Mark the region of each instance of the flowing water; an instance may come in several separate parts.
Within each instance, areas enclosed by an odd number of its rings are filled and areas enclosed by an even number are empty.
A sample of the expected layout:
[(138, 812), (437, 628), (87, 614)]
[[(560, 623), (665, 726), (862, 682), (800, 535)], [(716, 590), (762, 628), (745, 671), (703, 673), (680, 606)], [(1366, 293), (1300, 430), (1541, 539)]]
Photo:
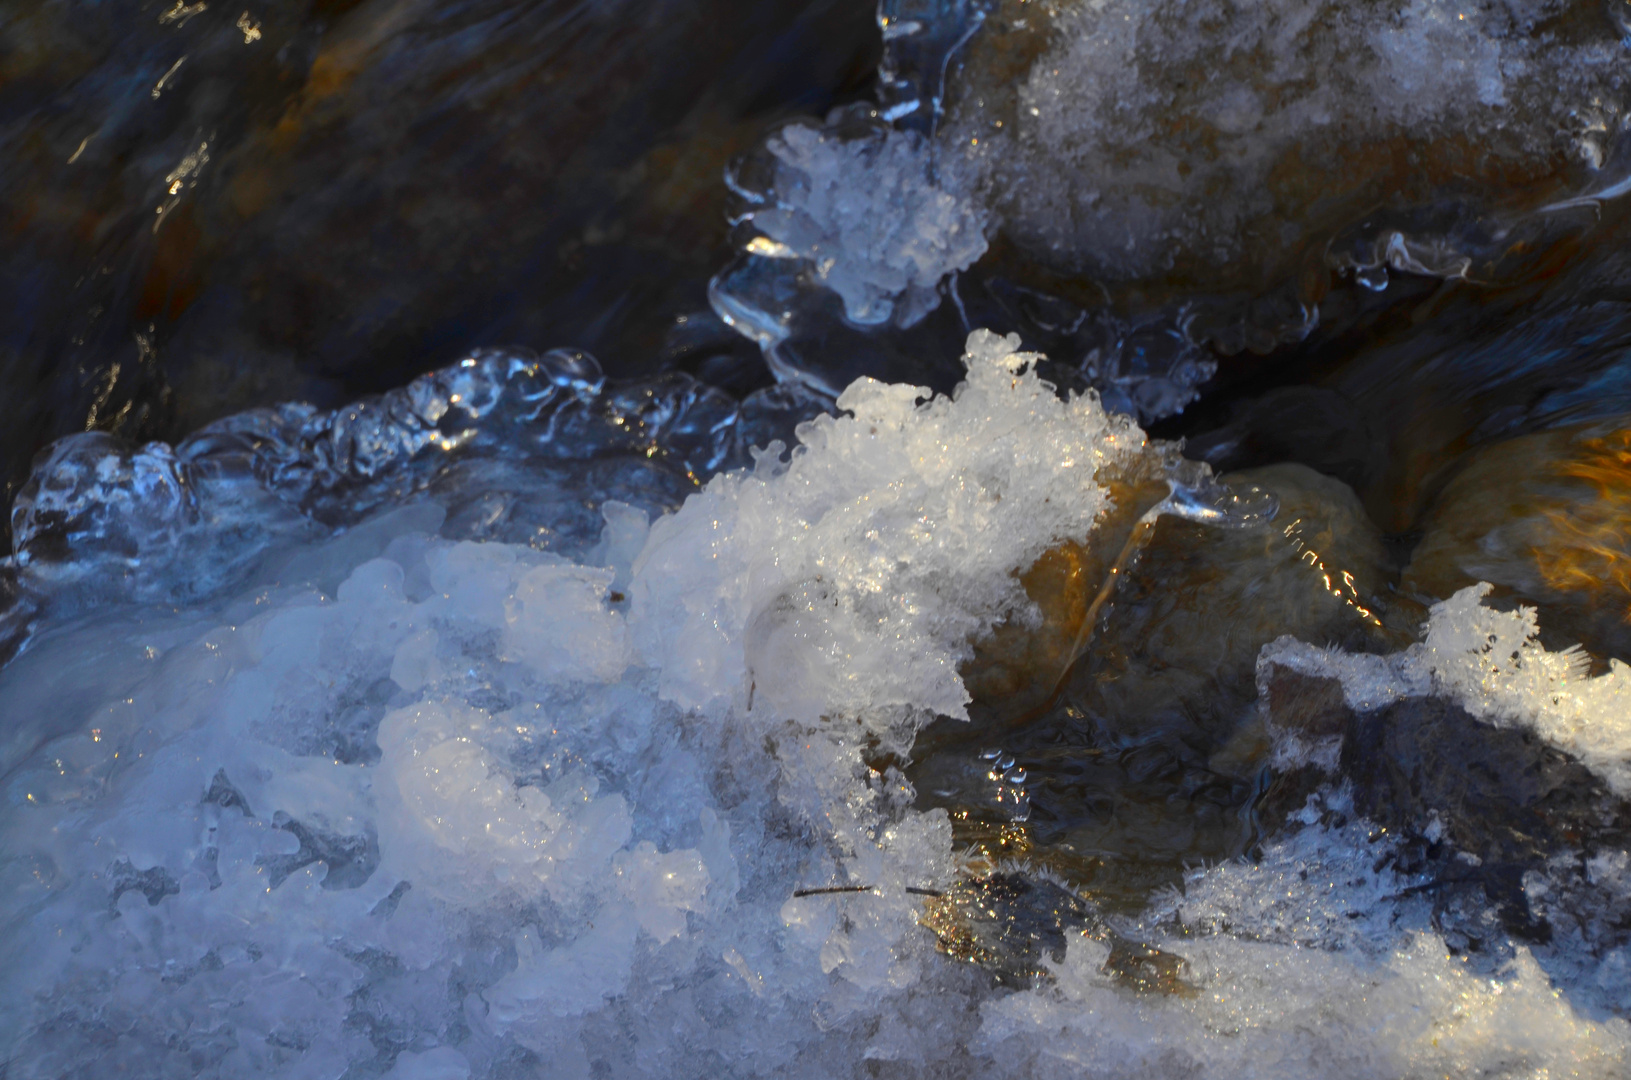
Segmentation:
[(1601, 2), (904, 0), (658, 5), (375, 0), (244, 9), (45, 4), (4, 26), (8, 334), (10, 551), (0, 573), (0, 1077), (1355, 1077), (1623, 1077), (1631, 1066), (1631, 266), (1627, 266), (1631, 13)]

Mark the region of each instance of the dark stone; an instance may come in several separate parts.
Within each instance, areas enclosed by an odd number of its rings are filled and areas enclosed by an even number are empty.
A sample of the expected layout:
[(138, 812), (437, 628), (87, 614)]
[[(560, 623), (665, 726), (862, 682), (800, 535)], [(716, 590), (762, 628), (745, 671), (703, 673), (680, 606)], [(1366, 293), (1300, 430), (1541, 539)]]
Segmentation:
[(1187, 455), (1210, 463), (1219, 473), (1284, 462), (1296, 462), (1338, 479), (1357, 490), (1365, 490), (1383, 453), (1367, 420), (1343, 394), (1330, 389), (1307, 386), (1279, 387), (1257, 398), (1236, 402), (1230, 420), (1223, 426), (1191, 436), (1186, 445)]
[(1420, 882), (1406, 891), (1431, 895), (1434, 921), (1451, 950), (1497, 963), (1510, 953), (1512, 939), (1543, 945), (1534, 955), (1582, 1008), (1622, 1007), (1598, 994), (1587, 978), (1599, 958), (1631, 941), (1631, 900), (1591, 877), (1589, 859), (1631, 847), (1631, 803), (1617, 797), (1585, 765), (1526, 730), (1498, 726), (1476, 719), (1454, 702), (1432, 697), (1407, 699), (1363, 715), (1346, 708), (1334, 680), (1310, 677), (1276, 666), (1265, 673), (1263, 688), (1270, 729), (1310, 737), (1341, 736), (1338, 778), (1311, 766), (1270, 776), (1252, 807), (1263, 840), (1299, 827), (1291, 818), (1317, 789), (1339, 778), (1351, 785), (1355, 811), (1393, 834), (1382, 863)]
[(123, 894), (130, 891), (140, 891), (147, 899), (149, 906), (157, 906), (165, 897), (179, 894), (179, 883), (163, 866), (157, 866), (144, 870), (136, 870), (129, 859), (121, 859), (112, 865), (109, 870), (111, 888), (110, 903), (110, 913), (115, 917), (119, 917), (118, 900)]
[(239, 809), (245, 817), (251, 818), (255, 816), (241, 792), (233, 786), (223, 769), (219, 769), (212, 779), (211, 783), (203, 798), (203, 803), (216, 805), (224, 809)]
[(1415, 698), (1354, 718), (1342, 746), (1341, 771), (1354, 785), (1356, 809), (1386, 827), (1423, 831), (1434, 813), (1443, 824), (1443, 841), (1483, 861), (1482, 875), (1508, 896), (1522, 872), (1563, 851), (1625, 845), (1631, 840), (1631, 806), (1620, 800), (1585, 765), (1526, 730), (1497, 727), (1476, 719), (1459, 706), (1438, 698)]
[(1311, 739), (1345, 734), (1353, 718), (1353, 711), (1347, 706), (1341, 681), (1331, 677), (1306, 675), (1284, 666), (1274, 664), (1269, 666), (1262, 682), (1264, 701), (1275, 726)]
[(299, 850), (291, 855), (262, 856), (258, 863), (269, 871), (269, 888), (276, 889), (293, 873), (316, 862), (325, 863), (328, 872), (321, 885), (325, 889), (353, 889), (365, 883), (377, 867), (380, 857), (376, 835), (371, 831), (358, 835), (347, 835), (308, 826), (280, 810), (273, 816), (274, 825), (290, 833), (300, 842)]

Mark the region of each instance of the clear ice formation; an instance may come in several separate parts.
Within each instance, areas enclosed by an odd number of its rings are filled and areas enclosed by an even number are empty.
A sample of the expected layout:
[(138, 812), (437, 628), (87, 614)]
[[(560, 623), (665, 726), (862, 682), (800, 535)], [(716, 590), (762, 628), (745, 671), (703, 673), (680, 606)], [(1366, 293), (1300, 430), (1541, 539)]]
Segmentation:
[(939, 285), (944, 278), (973, 264), (986, 251), (986, 215), (967, 193), (955, 161), (936, 162), (934, 142), (917, 131), (893, 129), (865, 107), (836, 110), (822, 126), (794, 121), (770, 136), (761, 149), (773, 161), (740, 163), (731, 173), (731, 186), (748, 206), (739, 219), (761, 233), (747, 244), (748, 254), (805, 261), (810, 272), (843, 300), (847, 318), (861, 326), (888, 323), (909, 328), (940, 303)]
[[(611, 496), (655, 512), (675, 506), (706, 475), (748, 463), (753, 448), (791, 437), (795, 425), (829, 407), (796, 384), (759, 390), (740, 401), (677, 371), (649, 380), (608, 384), (592, 356), (572, 350), (487, 349), (382, 395), (328, 411), (298, 402), (253, 409), (207, 425), (174, 447), (157, 442), (136, 448), (98, 431), (65, 438), (43, 451), (29, 480), (12, 503), (11, 586), (29, 595), (68, 596), (79, 585), (90, 599), (194, 600), (211, 596), (284, 543), (302, 543), (418, 496), (436, 502), (450, 515), (447, 533), (472, 538), (501, 537), (576, 555), (595, 542), (602, 521), (583, 501)], [(527, 506), (540, 506), (544, 519), (529, 521)], [(551, 466), (540, 475), (527, 464)]]
[(879, 0), (877, 18), (884, 48), (879, 70), (879, 104), (883, 118), (905, 128), (933, 133), (942, 111), (945, 80), (949, 64), (980, 28), (993, 6), (991, 0)]
[[(836, 317), (862, 328), (906, 330), (918, 324), (949, 296), (962, 312), (956, 277), (984, 255), (995, 219), (974, 189), (974, 175), (960, 154), (903, 123), (891, 127), (876, 108), (860, 105), (834, 110), (821, 125), (798, 121), (778, 129), (727, 172), (727, 182), (740, 200), (737, 228), (738, 255), (710, 281), (709, 301), (723, 320), (759, 345), (777, 378), (834, 397), (860, 369), (850, 357), (833, 356), (831, 347), (803, 347), (800, 338), (817, 340)], [(986, 284), (996, 302), (1063, 354), (1112, 407), (1148, 422), (1182, 411), (1216, 370), (1216, 361), (1189, 330), (1195, 314), (1187, 310), (1132, 318), (1096, 311), (1007, 282)], [(829, 294), (838, 297), (840, 312), (830, 311)]]
[[(967, 380), (954, 397), (860, 379), (838, 401), (845, 414), (804, 420), (788, 457), (776, 446), (716, 475), (661, 517), (619, 500), (633, 469), (668, 458), (731, 464), (750, 412), (683, 410), (648, 387), (618, 407), (577, 359), (486, 355), (368, 407), (307, 416), (309, 442), (282, 435), (287, 410), (241, 417), (173, 453), (105, 447), (51, 458), (22, 518), (25, 577), (81, 541), (101, 560), (62, 589), (101, 575), (124, 582), (94, 619), (54, 618), (1, 673), (0, 1054), (10, 1078), (89, 1075), (482, 1077), (995, 1076), (1377, 1077), (1444, 1075), (1622, 1076), (1631, 1037), (1625, 1020), (1578, 1011), (1519, 944), (1494, 971), (1449, 956), (1417, 880), (1375, 861), (1385, 845), (1327, 792), (1260, 862), (1204, 869), (1117, 932), (1183, 958), (1185, 993), (1137, 995), (1110, 977), (1101, 940), (1075, 937), (1032, 989), (1011, 991), (936, 952), (921, 905), (960, 873), (945, 812), (917, 810), (902, 774), (866, 764), (880, 748), (905, 751), (918, 724), (965, 703), (957, 668), (972, 635), (1027, 606), (1014, 576), (1050, 544), (1090, 534), (1107, 497), (1099, 473), (1152, 450), (1139, 429), (1086, 395), (1060, 399), (1013, 340), (979, 332), (968, 340)], [(485, 538), (436, 485), (460, 450), (406, 450), (417, 441), (498, 439), (483, 422), (511, 407), (533, 416), (520, 432), (577, 424), (579, 453), (532, 460), (535, 473), (564, 475), (560, 543), (540, 544), (534, 526)], [(356, 521), (282, 537), (283, 550), (220, 576), (207, 602), (176, 602), (156, 581), (192, 570), (151, 547), (219, 519), (213, 505), (259, 467), (268, 504), (335, 513), (334, 492), (360, 498)], [(1202, 486), (1187, 509), (1247, 528), (1269, 509)], [(109, 496), (104, 512), (77, 514), (72, 491)], [(1625, 867), (1604, 863), (1599, 877), (1631, 895)], [(586, 497), (598, 507), (596, 536), (575, 520)]]

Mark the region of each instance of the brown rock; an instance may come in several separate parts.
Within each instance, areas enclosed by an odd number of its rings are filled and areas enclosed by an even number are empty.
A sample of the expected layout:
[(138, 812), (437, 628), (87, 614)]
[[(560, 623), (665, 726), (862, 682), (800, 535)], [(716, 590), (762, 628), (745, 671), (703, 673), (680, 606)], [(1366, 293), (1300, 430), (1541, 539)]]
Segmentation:
[(1443, 599), (1466, 586), (1485, 580), (1497, 586), (1497, 597), (1538, 607), (1543, 638), (1553, 647), (1579, 642), (1598, 657), (1631, 658), (1631, 416), (1512, 439), (1476, 452), (1446, 486), (1425, 518), (1422, 535), (1401, 584), (1425, 603)]

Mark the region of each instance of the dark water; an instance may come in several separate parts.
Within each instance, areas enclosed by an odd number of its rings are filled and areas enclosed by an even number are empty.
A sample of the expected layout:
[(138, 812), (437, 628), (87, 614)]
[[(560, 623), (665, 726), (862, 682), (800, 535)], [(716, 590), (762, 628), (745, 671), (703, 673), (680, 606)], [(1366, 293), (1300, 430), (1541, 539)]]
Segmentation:
[(706, 313), (705, 283), (727, 252), (721, 169), (778, 117), (826, 109), (869, 88), (881, 46), (870, 6), (837, 0), (768, 4), (737, 0), (674, 3), (345, 0), (250, 5), (74, 2), (10, 5), (0, 21), (0, 184), (5, 250), (0, 257), (0, 373), (9, 417), (0, 438), (0, 484), (8, 502), (40, 446), (63, 434), (96, 428), (133, 441), (174, 440), (220, 415), (295, 398), (330, 407), (391, 386), (485, 344), (576, 345), (619, 374), (752, 349), (717, 326), (687, 329), (675, 317)]

